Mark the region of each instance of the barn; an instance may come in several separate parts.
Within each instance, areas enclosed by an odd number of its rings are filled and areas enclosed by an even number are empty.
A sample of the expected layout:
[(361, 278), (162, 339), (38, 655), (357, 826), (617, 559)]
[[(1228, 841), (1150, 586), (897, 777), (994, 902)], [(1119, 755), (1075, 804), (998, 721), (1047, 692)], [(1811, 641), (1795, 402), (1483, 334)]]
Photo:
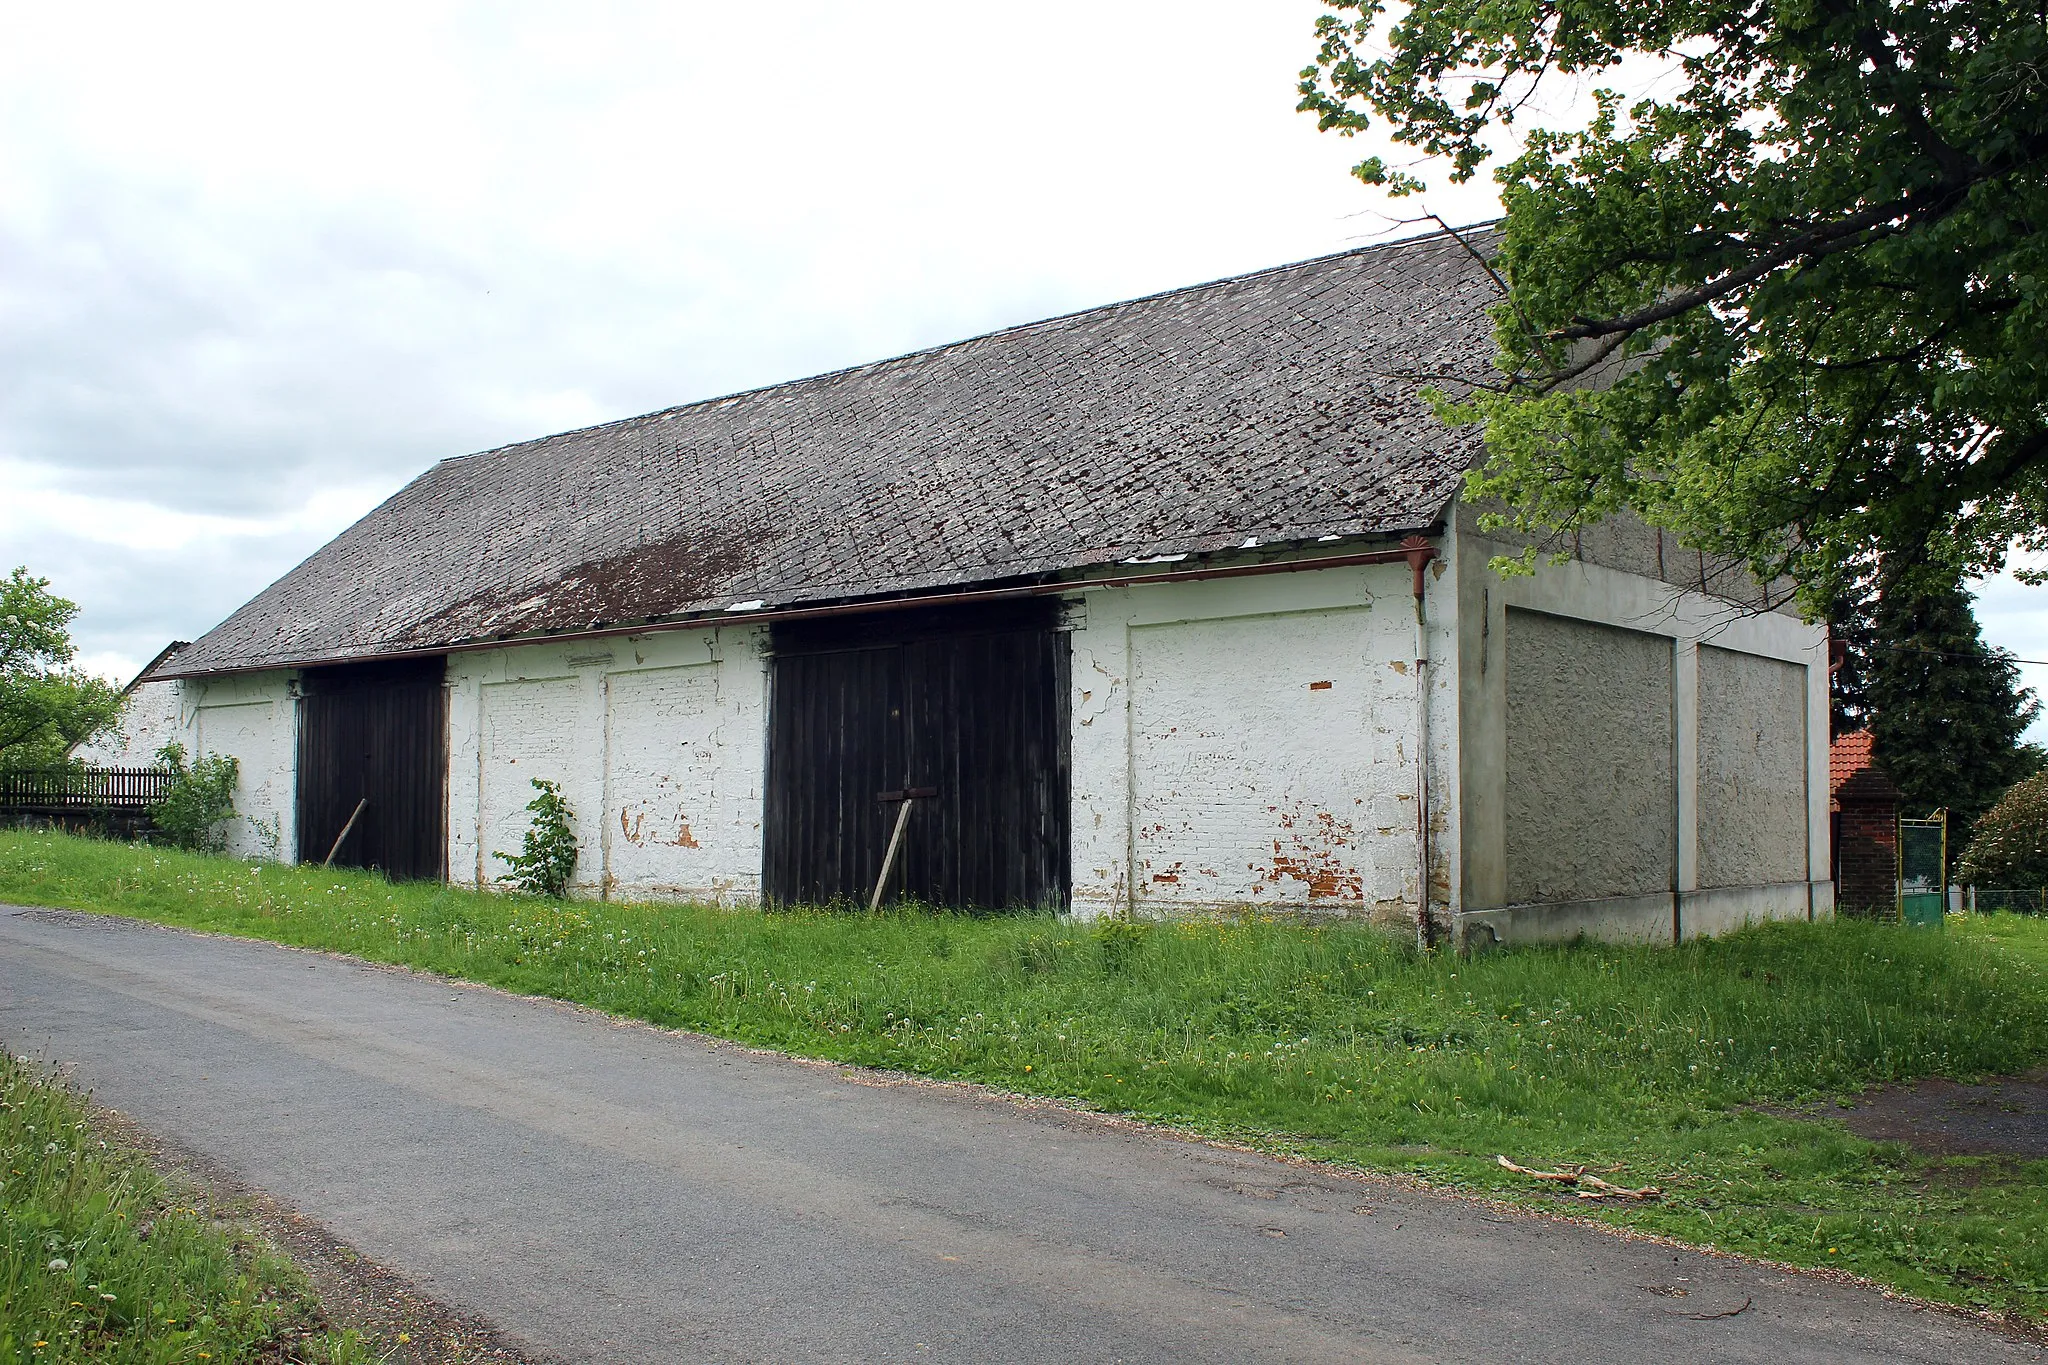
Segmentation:
[(535, 777), (559, 782), (578, 819), (580, 896), (774, 905), (868, 901), (894, 839), (884, 896), (993, 911), (1025, 907), (1147, 915), (1259, 908), (1430, 924), (1469, 943), (1598, 937), (1669, 942), (1763, 918), (1831, 915), (1825, 632), (1770, 604), (1746, 576), (1635, 523), (1609, 522), (1579, 535), (1570, 561), (1503, 579), (1488, 560), (1518, 548), (1487, 536), (1459, 492), (1477, 440), (1436, 422), (1418, 393), (1426, 374), (1485, 372), (1493, 285), (1464, 240), (1442, 235), (1354, 251), (1073, 314), (859, 367), (442, 461), (147, 677), (143, 750), (169, 737), (241, 760), (237, 852), (318, 861), (360, 806), (336, 859), (402, 876), (489, 885), (518, 846)]

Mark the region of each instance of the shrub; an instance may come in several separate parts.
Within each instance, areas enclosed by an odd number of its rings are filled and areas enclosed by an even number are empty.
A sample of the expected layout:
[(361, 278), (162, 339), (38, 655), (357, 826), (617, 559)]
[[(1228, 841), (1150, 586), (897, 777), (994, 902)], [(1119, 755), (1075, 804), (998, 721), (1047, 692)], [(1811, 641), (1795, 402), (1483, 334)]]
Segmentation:
[(188, 764), (186, 750), (173, 741), (157, 751), (156, 760), (172, 772), (166, 796), (151, 808), (151, 817), (158, 831), (178, 847), (204, 852), (220, 852), (226, 847), (226, 821), (234, 815), (234, 794), (239, 781), (239, 761), (231, 755), (203, 755)]
[(1977, 823), (1957, 871), (1961, 880), (1996, 887), (2048, 887), (2048, 771), (2015, 783)]
[(555, 782), (537, 778), (531, 782), (539, 794), (526, 807), (533, 817), (523, 839), (522, 853), (515, 855), (495, 851), (493, 856), (506, 862), (510, 867), (509, 882), (527, 893), (559, 899), (565, 897), (578, 860), (578, 847), (571, 823), (574, 813)]

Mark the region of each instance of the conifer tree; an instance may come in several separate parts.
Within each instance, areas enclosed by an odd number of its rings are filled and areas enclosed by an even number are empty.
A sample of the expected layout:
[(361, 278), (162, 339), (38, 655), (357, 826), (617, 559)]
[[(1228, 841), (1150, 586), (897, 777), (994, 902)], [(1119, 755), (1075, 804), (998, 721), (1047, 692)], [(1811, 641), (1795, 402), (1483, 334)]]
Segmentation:
[(1830, 739), (1866, 728), (1871, 722), (1870, 684), (1876, 640), (1873, 616), (1874, 595), (1868, 574), (1847, 575), (1831, 596), (1826, 617), (1832, 650), (1830, 673)]
[(2040, 767), (2042, 752), (2021, 740), (2041, 705), (2021, 683), (2012, 655), (1984, 644), (1972, 608), (1972, 598), (1953, 571), (1938, 562), (1922, 562), (1884, 566), (1873, 618), (1867, 691), (1878, 758), (1901, 793), (1905, 814), (1920, 815), (1945, 806), (1949, 811), (1953, 838), (1960, 843), (1975, 820), (2011, 786)]

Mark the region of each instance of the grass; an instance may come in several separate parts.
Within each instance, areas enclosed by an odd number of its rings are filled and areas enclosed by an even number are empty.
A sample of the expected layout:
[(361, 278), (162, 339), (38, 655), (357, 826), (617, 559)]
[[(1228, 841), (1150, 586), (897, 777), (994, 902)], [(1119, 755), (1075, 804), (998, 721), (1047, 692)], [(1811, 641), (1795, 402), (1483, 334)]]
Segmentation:
[[(261, 866), (47, 834), (0, 833), (0, 900), (89, 909), (354, 954), (802, 1054), (1058, 1097), (1256, 1145), (1393, 1173), (1800, 1265), (1839, 1267), (1932, 1299), (2048, 1318), (2048, 1161), (1929, 1157), (1855, 1137), (1824, 1115), (1867, 1085), (1939, 1074), (1961, 1079), (2021, 1070), (2048, 1059), (2048, 924), (2003, 915), (1953, 924), (1945, 935), (1858, 922), (1774, 925), (1672, 950), (1594, 946), (1502, 952), (1471, 960), (1423, 955), (1368, 927), (1243, 920), (1089, 926), (1053, 918), (733, 912), (693, 906), (546, 902), (315, 869)], [(1499, 1170), (1496, 1153), (1536, 1166), (1585, 1162), (1618, 1183), (1660, 1185), (1664, 1200), (1640, 1206), (1587, 1205)]]
[(352, 1365), (369, 1359), (353, 1336), (325, 1333), (308, 1284), (288, 1259), (188, 1203), (138, 1156), (101, 1136), (84, 1101), (24, 1060), (0, 1055), (0, 1363), (115, 1362), (155, 1365), (179, 1362), (297, 1361)]

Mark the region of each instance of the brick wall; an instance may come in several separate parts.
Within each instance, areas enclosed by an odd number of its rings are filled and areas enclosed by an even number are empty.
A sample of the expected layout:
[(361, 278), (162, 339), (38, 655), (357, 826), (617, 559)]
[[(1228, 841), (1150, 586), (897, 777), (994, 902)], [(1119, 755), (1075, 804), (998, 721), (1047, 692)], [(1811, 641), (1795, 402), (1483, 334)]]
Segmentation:
[(1838, 814), (1836, 860), (1837, 906), (1841, 913), (1853, 915), (1890, 914), (1896, 904), (1897, 840), (1896, 809), (1891, 803), (1844, 801)]

